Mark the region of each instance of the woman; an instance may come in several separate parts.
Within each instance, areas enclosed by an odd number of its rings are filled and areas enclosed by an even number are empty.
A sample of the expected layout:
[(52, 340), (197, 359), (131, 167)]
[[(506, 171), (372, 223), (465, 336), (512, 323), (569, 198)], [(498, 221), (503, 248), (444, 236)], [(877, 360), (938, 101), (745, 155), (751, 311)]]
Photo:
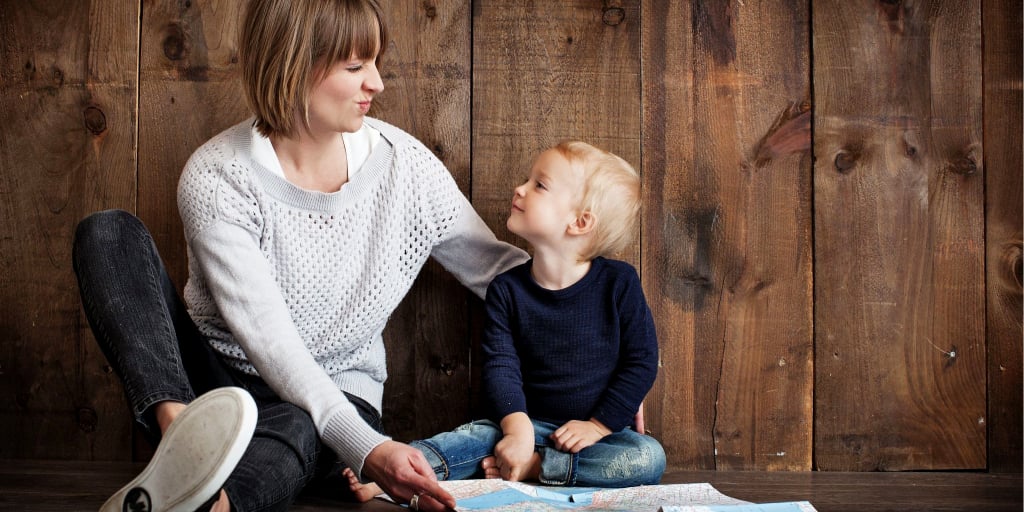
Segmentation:
[[(123, 382), (135, 417), (146, 431), (163, 437), (148, 468), (104, 505), (113, 511), (141, 500), (154, 509), (191, 508), (211, 502), (216, 510), (282, 510), (337, 457), (341, 463), (378, 484), (395, 499), (428, 511), (455, 507), (453, 498), (441, 489), (421, 453), (378, 432), (386, 364), (381, 331), (428, 257), (433, 257), (482, 298), (491, 277), (528, 259), (523, 251), (497, 241), (434, 155), (406, 132), (366, 116), (375, 95), (384, 88), (377, 67), (388, 36), (377, 0), (253, 0), (248, 7), (239, 43), (244, 88), (255, 117), (217, 135), (193, 153), (179, 181), (178, 201), (189, 251), (189, 279), (185, 289), (186, 313), (167, 278), (148, 233), (138, 220), (123, 212), (101, 212), (82, 221), (76, 234), (74, 259), (85, 309), (96, 337)], [(190, 471), (174, 472), (176, 465), (191, 465)], [(217, 388), (213, 393), (193, 402), (194, 397)]]

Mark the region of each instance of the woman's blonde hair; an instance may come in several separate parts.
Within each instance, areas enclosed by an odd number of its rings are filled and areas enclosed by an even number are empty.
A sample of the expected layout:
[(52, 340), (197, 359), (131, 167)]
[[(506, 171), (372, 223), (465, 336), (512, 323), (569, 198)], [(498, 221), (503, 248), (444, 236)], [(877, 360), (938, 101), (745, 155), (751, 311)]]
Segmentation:
[(599, 256), (608, 257), (625, 250), (632, 241), (638, 224), (641, 203), (639, 174), (630, 164), (616, 155), (580, 141), (563, 141), (554, 148), (573, 165), (578, 165), (583, 169), (584, 182), (579, 206), (580, 212), (589, 211), (596, 222), (592, 232), (592, 244), (579, 256), (583, 260), (590, 260)]
[(389, 39), (382, 9), (376, 0), (252, 0), (248, 6), (239, 37), (239, 49), (243, 87), (249, 105), (256, 117), (256, 127), (260, 133), (268, 137), (272, 135), (291, 136), (298, 132), (297, 119), (302, 123), (301, 129), (309, 130), (308, 96), (313, 86), (325, 78), (332, 65), (355, 56), (360, 59), (376, 58), (377, 66)]

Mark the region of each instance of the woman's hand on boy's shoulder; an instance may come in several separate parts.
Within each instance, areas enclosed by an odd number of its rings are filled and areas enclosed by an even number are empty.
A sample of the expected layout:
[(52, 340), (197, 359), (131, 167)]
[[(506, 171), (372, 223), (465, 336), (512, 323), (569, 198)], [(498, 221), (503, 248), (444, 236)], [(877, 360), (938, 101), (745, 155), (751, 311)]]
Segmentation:
[(605, 436), (611, 434), (611, 430), (598, 420), (592, 418), (590, 421), (571, 420), (557, 429), (550, 437), (555, 443), (556, 450), (571, 453), (576, 453), (596, 443)]

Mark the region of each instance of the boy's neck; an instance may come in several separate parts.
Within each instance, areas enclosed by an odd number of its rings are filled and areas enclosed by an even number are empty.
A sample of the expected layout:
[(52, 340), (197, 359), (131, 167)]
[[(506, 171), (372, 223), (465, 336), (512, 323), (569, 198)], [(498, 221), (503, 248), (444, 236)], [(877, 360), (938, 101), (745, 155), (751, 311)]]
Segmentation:
[(543, 288), (551, 290), (559, 290), (569, 287), (583, 278), (589, 270), (591, 265), (591, 260), (580, 261), (576, 254), (556, 253), (539, 249), (535, 249), (531, 271), (531, 275), (536, 283)]

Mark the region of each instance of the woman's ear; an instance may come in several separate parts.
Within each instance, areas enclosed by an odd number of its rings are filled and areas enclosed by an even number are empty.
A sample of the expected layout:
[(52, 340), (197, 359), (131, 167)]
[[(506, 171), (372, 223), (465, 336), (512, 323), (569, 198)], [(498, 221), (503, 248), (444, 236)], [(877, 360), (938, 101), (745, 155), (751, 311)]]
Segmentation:
[(583, 211), (574, 221), (568, 225), (567, 232), (571, 235), (584, 235), (590, 232), (593, 228), (596, 222), (596, 219), (590, 211)]

